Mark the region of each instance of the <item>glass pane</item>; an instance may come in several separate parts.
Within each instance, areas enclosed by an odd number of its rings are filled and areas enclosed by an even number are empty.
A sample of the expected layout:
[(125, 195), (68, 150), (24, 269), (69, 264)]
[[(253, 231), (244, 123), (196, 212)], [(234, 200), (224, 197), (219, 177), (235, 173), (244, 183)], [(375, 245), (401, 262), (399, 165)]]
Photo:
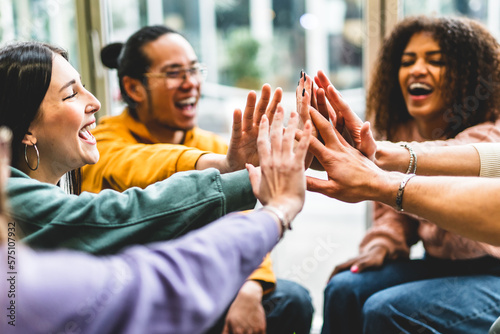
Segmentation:
[(74, 67), (78, 69), (78, 56), (77, 47), (76, 14), (75, 2), (70, 0), (60, 0), (56, 1), (50, 0), (2, 0), (0, 3), (0, 45), (13, 41), (36, 40), (50, 43), (58, 45), (68, 50), (70, 57), (70, 61)]
[(496, 38), (500, 38), (500, 1), (494, 0), (427, 0), (417, 1), (405, 0), (403, 3), (403, 12), (404, 16), (419, 15), (446, 15), (465, 16), (476, 19), (486, 25), (490, 31)]

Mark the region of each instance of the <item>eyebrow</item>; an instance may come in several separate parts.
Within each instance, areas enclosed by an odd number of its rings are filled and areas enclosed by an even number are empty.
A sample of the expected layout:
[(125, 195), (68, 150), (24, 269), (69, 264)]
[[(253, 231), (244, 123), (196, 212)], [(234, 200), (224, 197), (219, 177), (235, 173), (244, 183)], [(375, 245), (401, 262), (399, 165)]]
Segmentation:
[[(169, 69), (183, 68), (184, 66), (180, 64), (168, 64), (160, 68), (160, 71), (163, 71)], [(192, 60), (189, 64), (189, 66), (191, 66), (200, 62), (199, 61), (198, 59), (194, 59), (196, 60)]]
[[(427, 56), (431, 55), (440, 54), (444, 53), (440, 50), (436, 50), (432, 51), (429, 51), (425, 53)], [(404, 51), (403, 56), (407, 55), (408, 56), (416, 56), (416, 53), (414, 52), (405, 52)]]
[(76, 80), (74, 79), (71, 80), (62, 86), (60, 90), (58, 91), (60, 92), (64, 90), (64, 89), (73, 85), (76, 84)]

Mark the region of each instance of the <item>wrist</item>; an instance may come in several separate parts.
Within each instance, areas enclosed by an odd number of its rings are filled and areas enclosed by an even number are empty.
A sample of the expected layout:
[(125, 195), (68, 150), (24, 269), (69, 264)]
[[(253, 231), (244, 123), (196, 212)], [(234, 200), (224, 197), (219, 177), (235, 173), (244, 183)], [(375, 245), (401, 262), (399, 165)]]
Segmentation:
[(258, 282), (254, 280), (247, 280), (242, 286), (238, 294), (247, 296), (249, 298), (255, 299), (255, 300), (260, 302), (262, 299), (264, 292), (262, 285)]
[(377, 149), (375, 155), (375, 164), (382, 169), (389, 171), (395, 171), (403, 173), (407, 172), (408, 164), (408, 151), (406, 148), (390, 142), (377, 142)]
[(297, 210), (297, 205), (293, 205), (280, 203), (276, 202), (270, 202), (262, 207), (262, 210), (267, 212), (271, 214), (279, 224), (281, 232), (281, 239), (285, 232), (292, 229), (292, 221), (301, 209)]
[(399, 187), (403, 178), (406, 175), (399, 172), (383, 172), (377, 176), (373, 178), (372, 186), (367, 189), (370, 196), (367, 196), (367, 199), (384, 203), (393, 207), (395, 206), (396, 199)]

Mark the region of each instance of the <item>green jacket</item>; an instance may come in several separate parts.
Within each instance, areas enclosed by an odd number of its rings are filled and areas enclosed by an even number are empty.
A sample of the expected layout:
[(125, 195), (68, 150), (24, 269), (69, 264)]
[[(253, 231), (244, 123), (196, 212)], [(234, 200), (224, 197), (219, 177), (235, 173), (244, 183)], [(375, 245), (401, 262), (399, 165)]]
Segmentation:
[(248, 174), (245, 170), (222, 175), (215, 169), (177, 173), (166, 180), (150, 185), (145, 189), (131, 188), (121, 193), (113, 190), (105, 190), (97, 194), (84, 192), (80, 195), (69, 195), (57, 186), (35, 180), (11, 166), (11, 174), (7, 186), (7, 193), (11, 210), (11, 217), (17, 224), (17, 233), (30, 246), (36, 248), (71, 248), (97, 254), (114, 253), (125, 246), (133, 244), (140, 244), (176, 238), (191, 230), (201, 227), (232, 211), (252, 209), (256, 202), (249, 181)]

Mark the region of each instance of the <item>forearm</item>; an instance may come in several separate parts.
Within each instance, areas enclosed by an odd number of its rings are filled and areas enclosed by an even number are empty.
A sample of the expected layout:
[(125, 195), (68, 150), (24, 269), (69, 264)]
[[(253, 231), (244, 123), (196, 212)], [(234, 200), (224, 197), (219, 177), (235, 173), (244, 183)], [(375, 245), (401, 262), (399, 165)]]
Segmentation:
[[(414, 145), (413, 148), (417, 156), (417, 166), (416, 173), (420, 175), (439, 175), (462, 176), (479, 176), (480, 170), (480, 158), (476, 149), (471, 145), (446, 146), (444, 147), (434, 146), (428, 147), (424, 145)], [(408, 150), (396, 143), (384, 142), (378, 142), (375, 163), (381, 168), (392, 171), (406, 172), (408, 168), (410, 160), (410, 155)]]
[(226, 173), (231, 172), (227, 162), (226, 155), (211, 153), (201, 155), (197, 161), (195, 166), (196, 170), (203, 170), (209, 168), (214, 168), (218, 169), (222, 173)]
[[(445, 229), (472, 239), (500, 246), (500, 207), (495, 199), (500, 191), (500, 180), (494, 179), (459, 177), (417, 177), (411, 179), (407, 184), (404, 191), (402, 206), (405, 211), (425, 218)], [(389, 205), (395, 206), (397, 190), (404, 175), (397, 173), (387, 173), (390, 174), (380, 186), (380, 191), (375, 195), (375, 199)]]

